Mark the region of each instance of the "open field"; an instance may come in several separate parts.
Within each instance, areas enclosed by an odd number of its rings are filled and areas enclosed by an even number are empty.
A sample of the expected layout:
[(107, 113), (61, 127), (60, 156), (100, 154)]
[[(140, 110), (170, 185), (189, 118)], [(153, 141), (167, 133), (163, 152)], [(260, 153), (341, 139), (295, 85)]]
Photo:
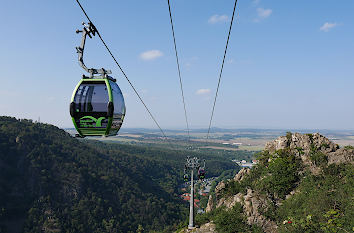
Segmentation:
[[(151, 146), (173, 149), (182, 150), (205, 151), (219, 153), (230, 153), (238, 151), (251, 151), (256, 152), (262, 150), (267, 142), (276, 139), (277, 137), (285, 135), (288, 130), (241, 129), (213, 129), (207, 142), (206, 139), (206, 130), (202, 129), (198, 130), (191, 130), (190, 135), (191, 140), (189, 142), (187, 133), (183, 130), (165, 130), (168, 140), (161, 137), (160, 131), (148, 129), (126, 129), (122, 128), (118, 136), (112, 137), (93, 137), (92, 139), (113, 143), (119, 143), (136, 145)], [(291, 132), (310, 133), (319, 132), (341, 146), (351, 145), (354, 146), (354, 131), (316, 130), (291, 130)], [(71, 134), (75, 134), (75, 130), (71, 129), (66, 130)]]

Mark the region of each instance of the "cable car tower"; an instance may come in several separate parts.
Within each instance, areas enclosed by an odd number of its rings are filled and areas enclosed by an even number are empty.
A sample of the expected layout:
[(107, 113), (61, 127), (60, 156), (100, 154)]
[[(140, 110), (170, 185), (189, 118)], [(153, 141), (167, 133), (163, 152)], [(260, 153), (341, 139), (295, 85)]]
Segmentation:
[(191, 172), (191, 178), (190, 176), (191, 184), (190, 203), (190, 210), (189, 223), (188, 228), (190, 229), (194, 229), (195, 225), (194, 224), (194, 170), (198, 170), (198, 178), (202, 181), (205, 177), (205, 159), (204, 162), (203, 160), (204, 164), (202, 168), (199, 162), (201, 160), (200, 159), (196, 157), (191, 158), (188, 156), (186, 160), (185, 166), (184, 169), (184, 181), (188, 181), (188, 176), (187, 171), (190, 170)]

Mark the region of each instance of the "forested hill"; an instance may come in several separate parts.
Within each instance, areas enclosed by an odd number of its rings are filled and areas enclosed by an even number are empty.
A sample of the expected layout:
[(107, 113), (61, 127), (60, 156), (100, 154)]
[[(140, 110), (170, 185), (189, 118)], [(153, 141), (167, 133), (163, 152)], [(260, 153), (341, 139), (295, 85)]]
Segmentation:
[[(9, 232), (108, 232), (135, 232), (140, 224), (147, 231), (151, 230), (155, 231), (162, 230), (167, 226), (173, 226), (183, 218), (183, 205), (175, 192), (177, 186), (182, 182), (183, 162), (187, 152), (162, 150), (133, 146), (125, 146), (72, 138), (69, 134), (55, 126), (7, 117), (0, 117), (0, 233)], [(223, 170), (235, 169), (235, 165), (231, 162), (224, 161), (220, 158), (207, 157), (210, 161), (210, 167), (209, 172), (213, 175), (219, 175)]]

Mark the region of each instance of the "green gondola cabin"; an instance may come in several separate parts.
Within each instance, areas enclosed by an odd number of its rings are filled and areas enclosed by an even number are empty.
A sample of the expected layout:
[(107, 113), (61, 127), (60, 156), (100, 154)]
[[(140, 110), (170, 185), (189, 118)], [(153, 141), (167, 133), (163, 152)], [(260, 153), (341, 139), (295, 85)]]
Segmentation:
[(70, 106), (70, 113), (74, 125), (80, 137), (91, 136), (113, 136), (117, 134), (123, 122), (126, 111), (123, 95), (119, 87), (114, 80), (109, 76), (105, 78), (82, 78), (73, 93)]

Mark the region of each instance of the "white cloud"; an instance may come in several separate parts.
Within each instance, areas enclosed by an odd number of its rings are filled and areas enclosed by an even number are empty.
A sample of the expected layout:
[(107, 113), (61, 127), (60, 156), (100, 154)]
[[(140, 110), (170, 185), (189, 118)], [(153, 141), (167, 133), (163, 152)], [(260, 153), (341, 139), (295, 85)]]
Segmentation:
[(191, 57), (187, 59), (186, 60), (184, 64), (187, 70), (190, 70), (195, 64), (199, 59), (197, 56), (193, 56), (195, 57)]
[(188, 61), (185, 65), (187, 69), (190, 69), (192, 66), (193, 65), (189, 62)]
[(324, 25), (320, 27), (320, 30), (326, 32), (328, 32), (333, 28), (339, 25), (336, 23), (331, 23), (327, 22), (325, 23), (324, 24)]
[(199, 95), (206, 95), (210, 93), (212, 91), (209, 89), (200, 89), (196, 91), (196, 94)]
[(149, 50), (151, 51), (147, 51), (140, 54), (140, 58), (144, 60), (153, 60), (158, 58), (164, 55), (163, 54), (161, 51), (157, 50)]
[(0, 96), (4, 96), (2, 97), (7, 98), (11, 97), (9, 98), (18, 97), (16, 98), (20, 97), (19, 93), (14, 91), (0, 90)]
[(252, 3), (254, 5), (259, 5), (260, 1), (261, 0), (253, 0)]
[(208, 21), (210, 24), (214, 24), (219, 23), (227, 22), (229, 21), (229, 17), (226, 15), (216, 15), (218, 14), (211, 16)]
[(269, 17), (272, 13), (272, 9), (257, 8), (258, 19), (265, 19)]

